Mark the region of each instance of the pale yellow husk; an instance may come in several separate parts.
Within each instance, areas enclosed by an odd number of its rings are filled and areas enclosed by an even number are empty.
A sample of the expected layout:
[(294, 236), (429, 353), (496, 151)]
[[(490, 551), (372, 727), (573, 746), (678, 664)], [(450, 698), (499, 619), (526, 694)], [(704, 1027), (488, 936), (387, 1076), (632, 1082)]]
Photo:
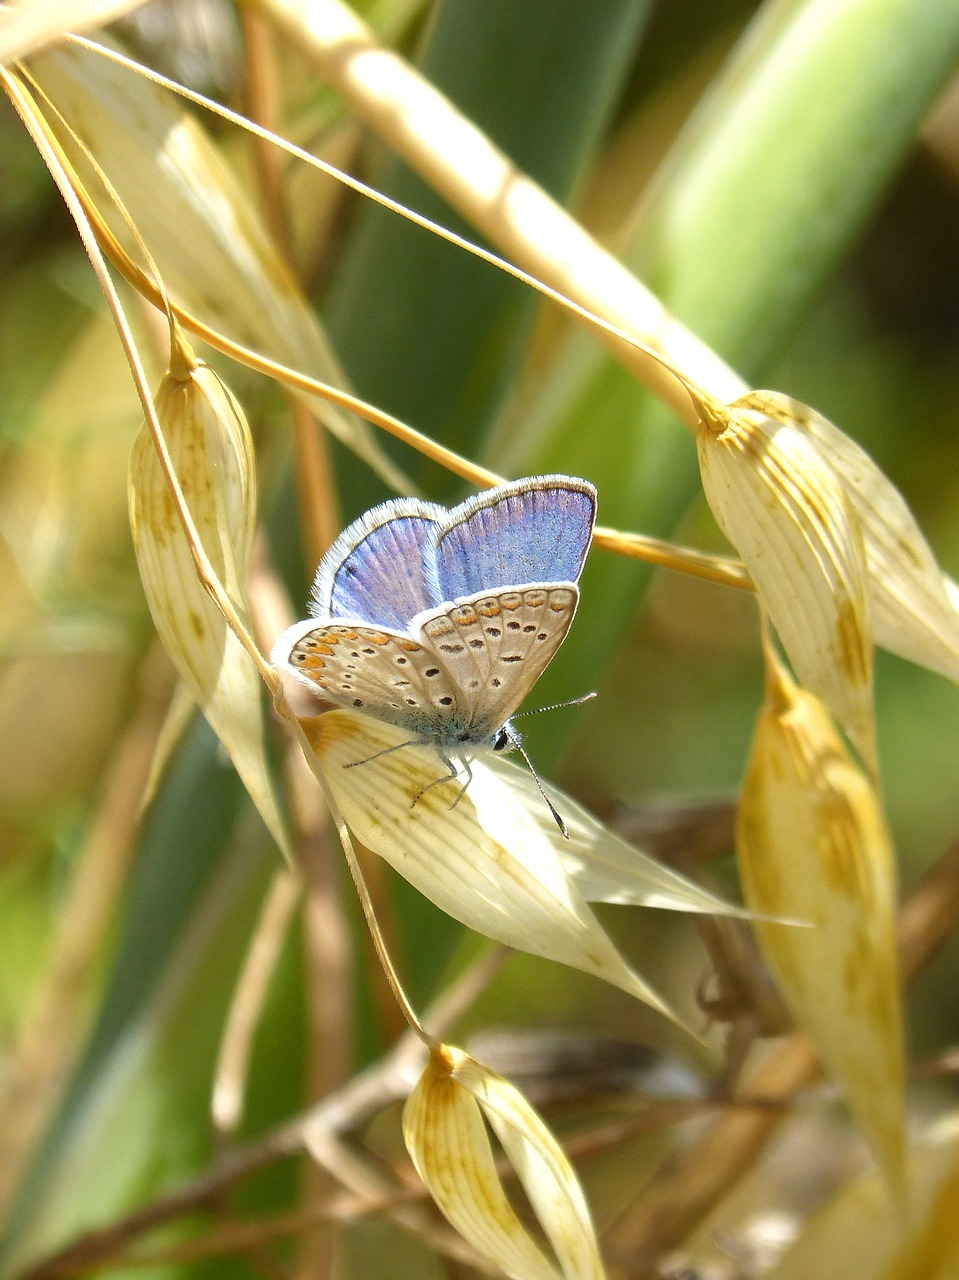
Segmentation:
[(896, 880), (893, 853), (876, 792), (847, 752), (825, 708), (814, 695), (796, 686), (782, 667), (770, 667), (767, 702), (759, 718), (741, 795), (737, 835), (737, 848), (746, 903), (757, 912), (807, 919), (813, 927), (802, 929), (761, 922), (754, 925), (767, 962), (796, 1021), (811, 1034), (826, 1067), (843, 1085), (851, 1108), (875, 1152), (890, 1186), (901, 1195), (904, 1177), (903, 1033), (895, 927)]
[(864, 550), (858, 522), (841, 483), (817, 447), (798, 427), (737, 403), (722, 412), (722, 430), (715, 423), (702, 425), (697, 435), (704, 492), (720, 526), (741, 555), (799, 679), (826, 702), (874, 774), (876, 762), (872, 683), (873, 663)]
[[(445, 1216), (475, 1248), (517, 1280), (602, 1280), (604, 1273), (590, 1216), (580, 1184), (560, 1147), (531, 1106), (510, 1083), (455, 1047), (435, 1045), (422, 1077), (407, 1102), (403, 1118), (404, 1137), (413, 1162)], [(559, 1264), (551, 1263), (520, 1222), (506, 1196), (496, 1169), (484, 1120), (493, 1128), (525, 1191)]]
[[(343, 379), (323, 330), (221, 152), (182, 103), (146, 79), (78, 45), (65, 45), (30, 59), (31, 73), (105, 171), (154, 257), (170, 295), (212, 328), (319, 381), (342, 385)], [(384, 454), (368, 425), (322, 400), (307, 397), (318, 418), (371, 466), (392, 488), (408, 492), (409, 482)], [(50, 122), (104, 219), (135, 262), (143, 263), (126, 225), (102, 189), (77, 144), (55, 119)]]
[(872, 632), (876, 644), (954, 680), (959, 682), (959, 603), (953, 594), (956, 585), (944, 575), (901, 493), (859, 445), (819, 414), (800, 402), (776, 392), (756, 391), (737, 402), (801, 429), (818, 447), (824, 460), (831, 465), (845, 486), (847, 497), (859, 520), (866, 556)]
[(661, 997), (625, 963), (591, 911), (556, 850), (556, 839), (562, 839), (552, 821), (529, 807), (525, 793), (480, 759), (472, 761), (473, 780), (460, 799), (462, 780), (431, 787), (413, 803), (419, 793), (447, 771), (431, 747), (409, 746), (373, 761), (369, 757), (408, 741), (408, 732), (349, 710), (336, 710), (302, 723), (334, 798), (352, 832), (440, 908), (470, 928), (517, 949), (563, 963), (604, 979), (676, 1019)]
[(551, 842), (573, 884), (586, 901), (747, 918), (754, 918), (748, 910), (727, 902), (619, 837), (568, 795), (552, 785), (547, 786), (548, 794), (566, 824), (568, 839), (560, 832), (529, 770), (499, 756), (490, 756), (482, 763), (504, 780), (524, 801)]
[[(143, 425), (132, 450), (129, 475), (129, 506), (137, 559), (147, 599), (158, 633), (185, 683), (228, 752), (266, 824), (288, 858), (289, 848), (265, 758), (261, 685), (255, 665), (199, 581), (189, 545), (147, 426)], [(244, 590), (256, 515), (255, 472), (249, 430), (239, 405), (210, 368), (201, 364), (181, 376), (165, 375), (155, 398), (156, 411), (177, 476), (202, 546), (240, 618), (245, 621)]]

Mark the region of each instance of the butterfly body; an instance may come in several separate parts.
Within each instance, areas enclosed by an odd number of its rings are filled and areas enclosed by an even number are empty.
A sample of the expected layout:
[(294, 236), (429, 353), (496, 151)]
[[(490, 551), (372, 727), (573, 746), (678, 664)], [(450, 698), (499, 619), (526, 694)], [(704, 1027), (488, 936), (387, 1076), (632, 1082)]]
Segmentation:
[(595, 491), (586, 481), (549, 475), (497, 487), (451, 510), (407, 498), (381, 504), (348, 528), (321, 562), (313, 589), (312, 618), (293, 626), (278, 640), (271, 658), (325, 698), (409, 730), (412, 742), (432, 744), (447, 763), (450, 754), (467, 756), (481, 749), (504, 750), (520, 741), (509, 720), (556, 652), (569, 630), (580, 597), (577, 585), (595, 519)]

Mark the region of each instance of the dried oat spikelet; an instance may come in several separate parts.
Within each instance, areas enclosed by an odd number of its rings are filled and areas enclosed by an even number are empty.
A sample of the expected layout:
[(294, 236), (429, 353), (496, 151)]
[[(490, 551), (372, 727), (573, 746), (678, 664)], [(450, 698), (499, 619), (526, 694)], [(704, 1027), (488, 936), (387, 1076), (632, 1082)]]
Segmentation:
[(868, 769), (877, 773), (872, 688), (873, 661), (864, 552), (859, 525), (842, 483), (815, 444), (797, 427), (738, 402), (705, 417), (696, 436), (705, 495), (720, 526), (741, 555), (800, 681), (825, 701), (851, 739)]
[[(467, 1241), (514, 1280), (602, 1280), (604, 1273), (592, 1224), (581, 1186), (560, 1147), (535, 1111), (511, 1084), (460, 1050), (448, 1045), (435, 1045), (419, 1082), (405, 1105), (403, 1120), (404, 1138), (414, 1164), (444, 1215)], [(492, 1127), (517, 1175), (556, 1257), (553, 1263), (522, 1224), (506, 1196), (495, 1163), (486, 1125)]]
[(843, 482), (848, 500), (858, 517), (866, 555), (871, 622), (875, 642), (884, 648), (959, 682), (959, 611), (956, 585), (944, 575), (901, 493), (856, 442), (807, 405), (777, 392), (755, 391), (736, 402), (803, 431)]
[(807, 920), (811, 928), (793, 928), (758, 920), (754, 925), (765, 957), (794, 1018), (813, 1038), (824, 1064), (845, 1088), (851, 1109), (874, 1150), (889, 1186), (900, 1196), (904, 1188), (903, 1032), (895, 925), (896, 878), (893, 852), (876, 791), (849, 755), (825, 708), (814, 695), (796, 685), (767, 645), (767, 700), (758, 722), (741, 794), (737, 831), (737, 851), (746, 902), (755, 912)]
[(348, 709), (337, 709), (301, 723), (333, 798), (355, 838), (383, 858), (438, 907), (468, 927), (511, 947), (577, 968), (613, 984), (677, 1021), (676, 1016), (652, 987), (623, 960), (587, 903), (591, 901), (613, 901), (720, 914), (742, 915), (741, 911), (619, 842), (571, 800), (551, 787), (551, 793), (568, 826), (570, 839), (563, 839), (544, 803), (509, 762), (479, 757), (471, 762), (472, 780), (460, 799), (461, 780), (429, 788), (446, 770), (431, 746), (410, 746), (371, 758), (408, 742), (407, 731)]
[[(159, 634), (183, 680), (226, 749), (271, 832), (285, 853), (289, 849), (264, 755), (261, 685), (254, 663), (199, 580), (189, 544), (148, 426), (144, 423), (132, 448), (129, 475), (129, 509), (138, 563), (149, 607)], [(246, 621), (243, 590), (250, 557), (256, 514), (255, 467), (249, 429), (240, 406), (211, 368), (199, 361), (181, 337), (155, 398), (155, 408), (173, 466), (202, 547), (241, 621)]]

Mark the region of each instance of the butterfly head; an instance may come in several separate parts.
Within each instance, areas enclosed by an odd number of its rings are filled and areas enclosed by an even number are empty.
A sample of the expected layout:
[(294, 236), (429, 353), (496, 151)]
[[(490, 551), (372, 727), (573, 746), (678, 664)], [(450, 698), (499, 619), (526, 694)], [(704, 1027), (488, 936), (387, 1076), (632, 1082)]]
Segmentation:
[(503, 753), (521, 748), (522, 737), (515, 729), (509, 719), (494, 733), (491, 744), (493, 752)]

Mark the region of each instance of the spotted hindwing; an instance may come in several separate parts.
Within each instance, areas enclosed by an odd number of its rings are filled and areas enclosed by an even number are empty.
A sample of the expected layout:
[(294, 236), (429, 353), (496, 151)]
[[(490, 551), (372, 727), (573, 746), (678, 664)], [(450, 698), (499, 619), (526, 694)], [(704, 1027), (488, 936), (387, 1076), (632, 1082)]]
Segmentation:
[(456, 691), (450, 682), (444, 665), (437, 662), (431, 649), (407, 634), (341, 623), (319, 624), (303, 632), (293, 643), (286, 661), (302, 679), (331, 701), (357, 709), (376, 718), (434, 736), (457, 705)]
[(529, 585), (478, 593), (414, 619), (424, 643), (431, 648), (459, 695), (457, 702), (466, 711), (478, 739), (481, 731), (491, 734), (515, 712), (555, 654), (570, 629), (580, 594), (573, 582)]

